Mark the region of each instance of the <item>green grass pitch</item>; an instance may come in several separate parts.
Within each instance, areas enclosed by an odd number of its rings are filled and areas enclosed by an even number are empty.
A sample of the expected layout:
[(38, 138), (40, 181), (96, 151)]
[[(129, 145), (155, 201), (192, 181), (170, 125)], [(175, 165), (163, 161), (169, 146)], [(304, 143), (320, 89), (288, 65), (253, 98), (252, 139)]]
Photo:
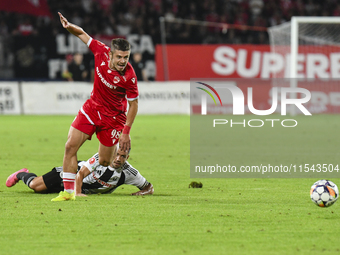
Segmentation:
[[(9, 189), (4, 185), (9, 174), (24, 167), (39, 175), (43, 174), (53, 167), (62, 165), (63, 152), (68, 130), (74, 116), (0, 116), (0, 254), (149, 254), (340, 254), (340, 201), (328, 208), (318, 208), (309, 200), (309, 190), (315, 179), (245, 179), (190, 179), (190, 145), (190, 116), (138, 116), (133, 127), (132, 136), (132, 149), (129, 161), (135, 167), (154, 185), (155, 194), (151, 196), (137, 197), (128, 196), (137, 189), (129, 186), (120, 187), (111, 195), (94, 195), (71, 202), (50, 203), (55, 194), (36, 194), (21, 182)], [(319, 131), (312, 134), (310, 138), (319, 139), (321, 148), (327, 148), (339, 156), (339, 144), (330, 142), (339, 134), (339, 116), (321, 116), (314, 116), (310, 126), (318, 125), (323, 121), (327, 124)], [(78, 153), (78, 158), (86, 160), (98, 150), (98, 140), (94, 136), (92, 141), (87, 141)], [(190, 181), (198, 181), (203, 183), (203, 189), (188, 188)], [(340, 179), (332, 179), (336, 183), (340, 186)]]

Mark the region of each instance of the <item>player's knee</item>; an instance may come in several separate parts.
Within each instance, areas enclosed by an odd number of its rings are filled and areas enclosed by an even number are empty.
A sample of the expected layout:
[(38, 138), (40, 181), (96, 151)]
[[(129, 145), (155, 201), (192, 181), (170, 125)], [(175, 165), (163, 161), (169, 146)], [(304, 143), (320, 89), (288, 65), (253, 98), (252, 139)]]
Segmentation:
[(71, 155), (76, 154), (77, 150), (77, 147), (73, 145), (70, 141), (67, 141), (65, 145), (65, 154), (67, 155)]
[(34, 179), (30, 182), (29, 187), (35, 191), (35, 192), (39, 192), (39, 183)]

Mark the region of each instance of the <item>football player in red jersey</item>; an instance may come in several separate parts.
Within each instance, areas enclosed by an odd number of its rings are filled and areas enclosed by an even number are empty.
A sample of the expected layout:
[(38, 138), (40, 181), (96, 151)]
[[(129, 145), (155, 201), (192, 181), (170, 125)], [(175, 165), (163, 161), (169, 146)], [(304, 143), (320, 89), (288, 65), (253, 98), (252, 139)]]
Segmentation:
[[(138, 108), (138, 95), (137, 78), (129, 60), (131, 49), (129, 42), (124, 39), (120, 38), (112, 40), (111, 44), (111, 48), (92, 38), (80, 27), (67, 21), (67, 20), (60, 12), (59, 14), (62, 26), (85, 43), (94, 54), (95, 62), (95, 75), (93, 88), (90, 99), (86, 101), (79, 111), (70, 128), (65, 148), (63, 163), (63, 175), (64, 191), (60, 192), (58, 197), (51, 200), (56, 201), (74, 200), (75, 196), (74, 191), (74, 185), (77, 168), (77, 152), (84, 142), (90, 139), (95, 132), (99, 141), (99, 158), (98, 165), (107, 166), (112, 162), (113, 156), (116, 150), (116, 145), (119, 141), (120, 148), (125, 151), (129, 151), (131, 147), (130, 130), (136, 116)], [(127, 101), (129, 104), (129, 109), (127, 112)]]

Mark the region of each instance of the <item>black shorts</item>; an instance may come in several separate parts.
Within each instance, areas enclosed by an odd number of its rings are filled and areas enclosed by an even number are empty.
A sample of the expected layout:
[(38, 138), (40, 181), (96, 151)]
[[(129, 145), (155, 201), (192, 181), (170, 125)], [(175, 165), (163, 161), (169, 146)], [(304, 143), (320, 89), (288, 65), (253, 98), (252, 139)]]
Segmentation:
[(54, 167), (51, 171), (42, 176), (42, 177), (47, 188), (46, 194), (47, 193), (59, 193), (59, 192), (64, 190), (63, 181), (62, 177), (60, 176), (60, 172), (57, 171)]

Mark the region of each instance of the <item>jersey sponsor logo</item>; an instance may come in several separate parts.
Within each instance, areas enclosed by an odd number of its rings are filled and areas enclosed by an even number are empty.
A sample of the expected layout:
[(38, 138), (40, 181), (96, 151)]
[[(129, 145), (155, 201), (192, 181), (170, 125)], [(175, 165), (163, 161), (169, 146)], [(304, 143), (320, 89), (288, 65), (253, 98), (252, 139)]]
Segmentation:
[(113, 80), (113, 81), (115, 84), (119, 82), (120, 82), (120, 78), (117, 76), (115, 76)]
[(105, 62), (103, 61), (100, 66), (106, 65), (105, 64)]
[(89, 161), (90, 164), (93, 164), (96, 160), (93, 156)]
[(103, 181), (96, 177), (94, 172), (92, 172), (92, 176), (96, 181), (102, 185), (107, 187), (112, 188), (116, 187), (118, 185), (112, 185), (104, 181)]
[(132, 78), (131, 80), (135, 85), (135, 78)]
[(97, 66), (96, 71), (98, 76), (103, 84), (111, 89), (116, 89), (117, 87), (118, 86), (114, 86), (110, 84), (110, 83), (105, 80), (100, 72), (98, 67)]

